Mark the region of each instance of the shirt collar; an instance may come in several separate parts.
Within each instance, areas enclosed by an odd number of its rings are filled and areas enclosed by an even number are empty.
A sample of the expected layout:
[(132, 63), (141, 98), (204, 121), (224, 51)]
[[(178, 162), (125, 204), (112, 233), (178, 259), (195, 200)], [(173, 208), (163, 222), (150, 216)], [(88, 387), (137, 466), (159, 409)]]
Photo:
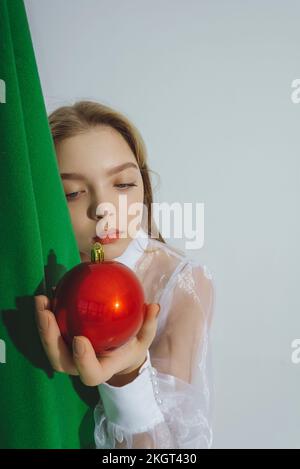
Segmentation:
[(149, 239), (149, 235), (141, 228), (137, 232), (135, 238), (132, 239), (123, 253), (119, 256), (112, 260), (120, 262), (124, 264), (130, 268), (133, 269), (136, 263), (143, 253), (148, 243)]

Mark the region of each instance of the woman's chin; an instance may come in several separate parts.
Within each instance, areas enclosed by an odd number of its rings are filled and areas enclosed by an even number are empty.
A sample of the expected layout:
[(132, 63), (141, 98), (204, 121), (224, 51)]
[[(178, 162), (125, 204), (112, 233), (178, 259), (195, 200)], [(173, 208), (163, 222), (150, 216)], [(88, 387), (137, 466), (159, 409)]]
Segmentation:
[[(112, 260), (117, 257), (118, 257), (124, 252), (128, 245), (131, 240), (132, 239), (125, 238), (123, 239), (119, 239), (111, 243), (105, 244), (103, 244), (104, 254), (104, 259), (107, 260)], [(91, 261), (91, 256), (90, 252), (84, 251), (80, 251), (80, 256), (81, 262)]]

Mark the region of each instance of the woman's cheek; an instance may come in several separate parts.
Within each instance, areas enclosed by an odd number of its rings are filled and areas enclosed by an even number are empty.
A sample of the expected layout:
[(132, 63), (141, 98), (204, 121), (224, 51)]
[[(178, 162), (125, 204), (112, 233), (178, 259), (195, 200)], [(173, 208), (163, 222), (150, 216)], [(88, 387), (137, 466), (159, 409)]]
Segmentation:
[(130, 204), (133, 203), (143, 203), (144, 191), (142, 185), (140, 185), (137, 187), (132, 191), (128, 194), (128, 199)]
[(124, 211), (126, 211), (127, 217), (131, 218), (138, 214), (138, 213), (141, 209), (139, 205), (143, 203), (143, 195), (142, 191), (138, 190), (140, 191), (132, 191), (122, 198), (119, 198), (119, 201), (117, 205), (117, 209), (118, 213), (124, 213)]
[(70, 214), (73, 227), (76, 232), (80, 232), (80, 226), (82, 226), (83, 219), (83, 215), (81, 210), (78, 204), (73, 203), (69, 203), (68, 206)]

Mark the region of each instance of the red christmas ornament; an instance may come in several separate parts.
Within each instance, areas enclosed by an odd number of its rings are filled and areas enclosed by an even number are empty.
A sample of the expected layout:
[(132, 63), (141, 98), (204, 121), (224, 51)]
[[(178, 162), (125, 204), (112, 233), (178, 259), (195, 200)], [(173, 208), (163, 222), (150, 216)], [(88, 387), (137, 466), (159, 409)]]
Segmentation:
[(67, 344), (71, 349), (73, 337), (79, 335), (87, 337), (91, 342), (97, 355), (109, 350), (112, 350), (124, 344), (136, 335), (142, 325), (146, 307), (143, 288), (135, 273), (128, 267), (122, 263), (115, 261), (105, 261), (103, 247), (98, 241), (93, 247), (91, 253), (91, 260), (77, 265), (67, 272), (61, 279), (56, 287), (53, 302), (53, 308), (62, 336)]

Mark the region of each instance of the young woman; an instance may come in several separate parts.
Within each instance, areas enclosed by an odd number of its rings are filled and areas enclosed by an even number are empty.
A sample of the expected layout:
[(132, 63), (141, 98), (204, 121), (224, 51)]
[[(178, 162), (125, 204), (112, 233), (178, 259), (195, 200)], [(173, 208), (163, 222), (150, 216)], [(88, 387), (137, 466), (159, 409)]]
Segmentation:
[[(153, 195), (145, 145), (139, 132), (127, 118), (111, 108), (95, 102), (83, 101), (59, 108), (50, 115), (49, 120), (56, 151), (60, 174), (70, 213), (72, 223), (82, 261), (89, 260), (92, 245), (98, 238), (102, 241), (106, 260), (118, 260), (133, 269), (143, 285), (147, 304), (147, 312), (143, 325), (136, 337), (121, 347), (97, 357), (87, 337), (74, 337), (72, 356), (62, 340), (54, 315), (50, 310), (50, 300), (41, 294), (36, 299), (36, 309), (42, 343), (54, 370), (80, 376), (83, 383), (89, 386), (98, 386), (100, 398), (95, 410), (95, 443), (97, 448), (210, 448), (212, 441), (211, 414), (211, 384), (208, 367), (209, 331), (214, 303), (214, 290), (213, 279), (207, 268), (166, 243), (154, 225), (152, 207)], [(134, 204), (140, 204), (144, 207), (135, 231), (130, 226), (136, 221), (136, 215), (123, 208), (120, 195), (125, 196), (128, 208)], [(118, 225), (120, 219), (126, 222)]]

